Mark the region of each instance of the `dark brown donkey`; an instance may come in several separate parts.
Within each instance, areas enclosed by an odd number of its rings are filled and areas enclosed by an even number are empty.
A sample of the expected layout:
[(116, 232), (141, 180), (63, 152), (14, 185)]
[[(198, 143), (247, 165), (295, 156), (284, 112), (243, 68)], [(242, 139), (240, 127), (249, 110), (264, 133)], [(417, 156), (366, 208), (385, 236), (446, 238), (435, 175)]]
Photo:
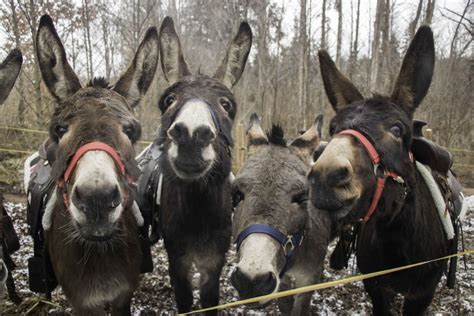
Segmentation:
[[(233, 224), (234, 238), (237, 244), (237, 264), (230, 280), (242, 299), (264, 295), (288, 289), (310, 285), (321, 281), (325, 256), (330, 238), (331, 221), (327, 212), (315, 209), (309, 202), (309, 183), (306, 177), (311, 161), (311, 154), (320, 141), (322, 116), (318, 117), (312, 127), (302, 135), (288, 144), (284, 138), (283, 130), (275, 124), (267, 136), (261, 128), (258, 117), (253, 114), (247, 135), (249, 151), (248, 159), (233, 182), (233, 201), (235, 209)], [(292, 297), (279, 299), (278, 304), (280, 311), (283, 315), (311, 315), (310, 304), (313, 291)]]
[(46, 15), (41, 18), (38, 29), (36, 50), (43, 79), (50, 92), (58, 102), (50, 123), (50, 136), (56, 144), (55, 161), (52, 166), (52, 176), (58, 181), (53, 195), (47, 206), (43, 223), (45, 230), (46, 244), (57, 280), (76, 313), (82, 315), (103, 314), (105, 305), (111, 305), (113, 315), (129, 315), (132, 295), (138, 285), (141, 260), (141, 251), (138, 236), (138, 226), (143, 219), (137, 214), (130, 183), (138, 176), (139, 171), (135, 161), (134, 145), (140, 135), (140, 126), (130, 110), (147, 90), (154, 76), (158, 61), (158, 35), (155, 28), (149, 28), (130, 66), (112, 89), (102, 80), (94, 80), (84, 89), (66, 59), (66, 54), (50, 17)]
[[(8, 285), (8, 291), (11, 299), (18, 302), (18, 298), (15, 291), (11, 270), (14, 266), (9, 255), (13, 252), (18, 249), (19, 245), (18, 239), (12, 224), (11, 220), (3, 206), (3, 196), (0, 191), (0, 297), (3, 297), (3, 291), (6, 282)], [(11, 91), (20, 72), (22, 61), (22, 55), (20, 50), (14, 48), (0, 65), (0, 105), (6, 100)]]
[[(364, 99), (355, 86), (338, 71), (325, 50), (319, 53), (321, 73), (328, 98), (337, 114), (330, 122), (330, 133), (333, 137), (322, 154), (313, 166), (309, 176), (312, 187), (311, 201), (318, 208), (327, 210), (339, 218), (348, 215), (357, 220), (363, 219), (356, 251), (358, 266), (362, 274), (446, 256), (449, 251), (449, 244), (428, 187), (416, 167), (409, 152), (412, 141), (413, 114), (428, 91), (432, 77), (434, 65), (434, 47), (432, 30), (425, 26), (419, 29), (407, 51), (394, 90), (390, 96), (377, 95)], [(420, 315), (427, 309), (433, 297), (435, 289), (446, 266), (446, 260), (364, 281), (365, 288), (372, 300), (374, 315), (390, 315), (390, 305), (396, 292), (404, 296), (403, 313), (407, 315)], [(378, 153), (382, 161), (370, 158), (368, 150), (372, 145)], [(385, 186), (377, 204), (376, 189), (385, 179)]]
[(161, 228), (169, 260), (169, 272), (174, 290), (179, 312), (186, 312), (191, 309), (193, 301), (191, 270), (193, 262), (200, 274), (200, 297), (202, 307), (208, 307), (219, 303), (219, 279), (231, 238), (231, 216), (232, 212), (229, 175), (231, 171), (232, 124), (237, 110), (237, 103), (230, 89), (235, 85), (243, 72), (250, 49), (252, 40), (251, 29), (247, 23), (242, 23), (236, 36), (230, 44), (223, 62), (213, 77), (202, 75), (191, 75), (183, 56), (178, 36), (171, 18), (165, 17), (160, 30), (160, 48), (162, 69), (170, 85), (164, 92), (159, 102), (159, 107), (162, 113), (161, 130), (157, 142), (163, 146), (160, 164), (163, 175), (161, 210)]

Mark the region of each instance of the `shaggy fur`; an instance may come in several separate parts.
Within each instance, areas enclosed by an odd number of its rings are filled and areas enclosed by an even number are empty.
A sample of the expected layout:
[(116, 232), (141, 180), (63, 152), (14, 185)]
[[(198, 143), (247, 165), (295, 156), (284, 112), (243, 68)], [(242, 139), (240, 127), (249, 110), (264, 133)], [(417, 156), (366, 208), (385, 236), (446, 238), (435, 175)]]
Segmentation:
[[(141, 44), (131, 65), (112, 90), (105, 78), (94, 78), (86, 88), (81, 87), (79, 80), (67, 61), (66, 54), (50, 17), (45, 14), (40, 20), (37, 34), (36, 49), (43, 79), (50, 92), (58, 102), (50, 122), (49, 133), (55, 150), (51, 176), (57, 181), (62, 178), (70, 159), (81, 146), (92, 141), (98, 141), (108, 144), (118, 152), (125, 165), (126, 173), (134, 179), (138, 178), (139, 170), (135, 160), (134, 146), (140, 135), (140, 125), (131, 112), (132, 107), (147, 90), (154, 76), (158, 59), (158, 35), (155, 28), (150, 28)], [(81, 234), (78, 225), (65, 205), (61, 189), (57, 186), (55, 196), (62, 197), (48, 204), (50, 220), (44, 219), (52, 225), (45, 233), (45, 241), (55, 275), (75, 313), (79, 315), (105, 315), (104, 307), (110, 305), (112, 310), (112, 315), (130, 315), (130, 304), (133, 293), (138, 285), (142, 254), (138, 232), (137, 221), (134, 211), (133, 195), (121, 201), (123, 209), (119, 218), (113, 223), (106, 223), (114, 226), (114, 234), (106, 241), (90, 241)], [(104, 217), (110, 210), (99, 203), (91, 209), (80, 210), (91, 218), (95, 218), (98, 211)], [(126, 178), (120, 175), (119, 185), (121, 190), (125, 194), (133, 192)], [(76, 176), (74, 171), (70, 181), (64, 190), (72, 198), (71, 190), (74, 186)], [(91, 225), (88, 220), (83, 226)], [(94, 192), (100, 194), (105, 192)]]
[[(281, 127), (277, 125), (273, 125), (270, 133), (267, 134), (268, 144), (254, 144), (253, 154), (249, 156), (233, 183), (233, 191), (240, 201), (235, 207), (233, 226), (233, 233), (234, 239), (246, 228), (253, 224), (265, 224), (273, 227), (285, 234), (294, 234), (305, 230), (305, 237), (301, 246), (297, 247), (289, 264), (289, 268), (280, 278), (279, 291), (321, 282), (325, 255), (330, 238), (331, 222), (328, 213), (314, 208), (308, 201), (309, 184), (306, 178), (306, 174), (309, 167), (308, 159), (302, 159), (299, 145), (295, 146), (305, 135), (301, 136), (288, 145)], [(310, 303), (312, 292), (291, 297), (279, 299), (278, 304), (283, 315), (310, 315)], [(267, 294), (260, 285), (252, 285), (252, 280), (240, 281), (235, 278), (234, 273), (231, 280), (239, 291), (242, 298)], [(280, 271), (284, 268), (285, 259), (281, 248), (276, 265)], [(312, 150), (307, 150), (308, 156), (318, 143), (305, 141)], [(246, 256), (244, 252), (239, 252), (238, 257)]]

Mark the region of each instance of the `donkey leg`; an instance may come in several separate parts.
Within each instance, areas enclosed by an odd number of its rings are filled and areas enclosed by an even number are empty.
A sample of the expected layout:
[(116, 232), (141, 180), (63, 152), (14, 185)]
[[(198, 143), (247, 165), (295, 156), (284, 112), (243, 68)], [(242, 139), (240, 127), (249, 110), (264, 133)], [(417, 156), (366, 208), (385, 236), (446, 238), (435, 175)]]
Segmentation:
[(116, 299), (111, 305), (112, 309), (111, 314), (113, 316), (130, 316), (131, 314), (131, 302), (133, 295), (133, 291), (132, 293), (128, 293)]
[(74, 308), (74, 315), (81, 316), (103, 316), (107, 315), (104, 309), (95, 309), (85, 308), (77, 307), (79, 308)]
[(423, 315), (432, 301), (434, 295), (434, 291), (422, 297), (418, 297), (415, 299), (405, 298), (403, 308), (403, 315), (409, 316), (414, 315), (412, 316), (419, 315)]
[[(225, 258), (225, 254), (214, 253), (207, 257), (207, 256), (201, 260), (196, 260), (195, 264), (197, 269), (201, 274), (200, 281), (200, 299), (202, 308), (205, 308), (215, 306), (219, 304), (219, 281), (222, 269), (224, 264)], [(217, 310), (206, 312), (206, 315), (218, 315)]]
[(179, 256), (171, 252), (168, 252), (169, 262), (169, 272), (171, 281), (171, 285), (172, 284), (179, 313), (182, 313), (191, 311), (193, 301), (192, 284), (190, 280), (190, 273), (192, 265), (191, 260), (187, 260), (186, 256)]
[[(280, 298), (277, 301), (278, 307), (282, 315), (291, 315), (295, 299), (294, 296), (288, 296)], [(286, 274), (282, 279), (278, 289), (278, 291), (284, 291), (292, 289), (291, 284), (291, 279)]]
[(371, 299), (373, 307), (373, 316), (385, 315), (391, 315), (390, 309), (390, 305), (392, 297), (386, 290), (377, 285), (377, 279), (368, 280), (364, 281), (365, 288)]

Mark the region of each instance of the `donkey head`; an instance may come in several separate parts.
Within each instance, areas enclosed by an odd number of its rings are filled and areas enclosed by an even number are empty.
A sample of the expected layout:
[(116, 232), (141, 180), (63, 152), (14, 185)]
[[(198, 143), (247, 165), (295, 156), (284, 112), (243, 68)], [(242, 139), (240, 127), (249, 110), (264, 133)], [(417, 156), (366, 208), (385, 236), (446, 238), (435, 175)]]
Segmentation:
[(280, 276), (284, 271), (288, 259), (286, 254), (293, 249), (287, 249), (291, 245), (284, 245), (267, 233), (259, 231), (247, 235), (248, 228), (263, 224), (271, 230), (279, 231), (283, 236), (303, 236), (304, 232), (309, 224), (308, 202), (309, 194), (309, 184), (306, 178), (306, 174), (310, 164), (312, 153), (320, 141), (322, 121), (322, 115), (318, 116), (312, 127), (302, 135), (288, 144), (284, 138), (283, 131), (280, 126), (274, 125), (268, 136), (264, 134), (257, 116), (253, 114), (251, 118), (250, 126), (247, 132), (249, 155), (246, 162), (233, 182), (233, 201), (234, 209), (233, 232), (238, 248), (238, 261), (237, 266), (232, 274), (231, 281), (242, 299), (268, 294), (277, 291), (280, 281)]
[(230, 89), (237, 83), (244, 69), (251, 46), (252, 40), (251, 29), (247, 23), (242, 23), (237, 34), (230, 44), (226, 55), (221, 65), (213, 77), (202, 75), (191, 75), (182, 53), (180, 41), (175, 29), (173, 21), (170, 17), (165, 17), (160, 30), (160, 41), (161, 63), (164, 74), (170, 85), (164, 92), (159, 102), (159, 107), (162, 113), (162, 120), (160, 140), (165, 145), (164, 164), (164, 169), (170, 171), (174, 178), (186, 181), (194, 181), (207, 178), (207, 174), (215, 179), (220, 175), (227, 177), (231, 168), (230, 148), (233, 144), (231, 134), (232, 124), (236, 114), (237, 103)]
[[(381, 156), (380, 166), (399, 175), (407, 181), (413, 180), (412, 166), (409, 153), (412, 140), (412, 120), (413, 114), (427, 92), (430, 85), (434, 66), (434, 49), (433, 36), (429, 27), (421, 27), (409, 47), (405, 57), (394, 89), (390, 97), (376, 96), (364, 99), (356, 87), (337, 70), (334, 63), (324, 50), (319, 53), (320, 66), (325, 89), (329, 100), (336, 113), (330, 124), (330, 135), (334, 136), (313, 166), (309, 176), (312, 187), (311, 201), (316, 207), (330, 211), (338, 217), (344, 216), (353, 210), (367, 210), (376, 186), (379, 168), (373, 165), (364, 147), (359, 140), (349, 135), (338, 134), (342, 131), (350, 129), (355, 130), (365, 136)], [(396, 192), (398, 185), (395, 181), (387, 181), (386, 186), (388, 192)], [(359, 218), (364, 214), (352, 214)]]
[[(158, 61), (158, 35), (155, 28), (149, 28), (130, 66), (112, 89), (103, 79), (94, 79), (88, 86), (83, 88), (66, 58), (66, 54), (50, 17), (46, 15), (41, 18), (37, 34), (37, 45), (36, 50), (43, 79), (50, 92), (58, 101), (49, 128), (50, 136), (56, 144), (55, 160), (52, 173), (59, 183), (64, 179), (66, 170), (70, 169), (70, 174), (63, 188), (65, 203), (69, 208), (75, 227), (83, 238), (96, 241), (107, 240), (113, 236), (119, 224), (122, 212), (130, 206), (129, 181), (139, 174), (134, 157), (134, 145), (138, 139), (141, 131), (139, 123), (134, 117), (131, 110), (145, 93), (153, 79)], [(75, 156), (83, 145), (99, 141), (106, 150), (99, 148), (85, 152), (71, 168), (71, 157)]]
[(0, 104), (2, 104), (7, 98), (14, 85), (20, 71), (22, 63), (22, 54), (20, 50), (14, 48), (8, 55), (5, 59), (0, 65)]

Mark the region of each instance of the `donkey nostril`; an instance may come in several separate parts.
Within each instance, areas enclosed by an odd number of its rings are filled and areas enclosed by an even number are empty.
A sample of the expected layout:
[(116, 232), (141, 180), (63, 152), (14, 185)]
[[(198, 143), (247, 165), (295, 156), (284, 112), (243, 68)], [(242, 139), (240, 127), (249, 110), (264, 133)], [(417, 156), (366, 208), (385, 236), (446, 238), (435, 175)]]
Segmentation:
[(181, 139), (185, 133), (187, 129), (183, 124), (179, 123), (175, 124), (168, 130), (168, 135), (172, 140), (176, 140), (177, 141)]
[(348, 184), (352, 179), (352, 174), (348, 167), (343, 167), (329, 173), (328, 175), (328, 179), (329, 181), (334, 187), (341, 186)]
[(311, 184), (311, 185), (315, 185), (319, 178), (319, 172), (314, 170), (313, 171), (312, 169), (308, 175), (308, 179)]
[(200, 127), (195, 130), (194, 135), (195, 139), (204, 145), (207, 145), (213, 141), (216, 137), (215, 133), (208, 127), (203, 127)]
[(273, 272), (269, 272), (267, 275), (267, 279), (266, 282), (269, 283), (273, 283), (273, 281), (276, 281), (276, 278), (274, 273)]
[(121, 201), (121, 197), (119, 189), (117, 185), (106, 195), (109, 197), (110, 205), (108, 205), (112, 208), (116, 208), (119, 205)]

